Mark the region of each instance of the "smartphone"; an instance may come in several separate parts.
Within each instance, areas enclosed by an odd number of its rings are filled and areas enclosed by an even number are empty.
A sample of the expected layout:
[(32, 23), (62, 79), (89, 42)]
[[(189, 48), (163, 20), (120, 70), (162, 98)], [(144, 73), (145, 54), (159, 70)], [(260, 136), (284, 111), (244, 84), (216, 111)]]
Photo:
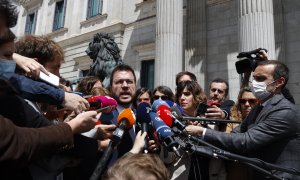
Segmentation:
[(42, 72), (40, 72), (39, 75), (39, 79), (45, 82), (55, 86), (58, 87), (59, 85), (59, 77), (49, 72), (48, 71), (49, 75), (49, 76)]
[(204, 103), (200, 103), (197, 108), (197, 115), (204, 115), (206, 113), (207, 109), (207, 108), (211, 107), (210, 106)]

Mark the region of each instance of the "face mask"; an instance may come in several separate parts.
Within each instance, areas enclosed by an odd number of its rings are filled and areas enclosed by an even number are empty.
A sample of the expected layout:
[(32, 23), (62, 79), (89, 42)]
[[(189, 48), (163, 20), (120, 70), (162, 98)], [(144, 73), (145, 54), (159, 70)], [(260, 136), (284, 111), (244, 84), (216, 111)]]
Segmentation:
[(16, 62), (12, 60), (8, 60), (0, 59), (0, 78), (2, 78), (7, 80), (15, 73), (16, 63)]
[[(272, 94), (266, 90), (266, 89), (269, 84), (264, 83), (266, 82), (258, 82), (255, 80), (252, 81), (251, 89), (254, 94), (256, 98), (260, 99), (262, 101), (269, 97)], [(276, 81), (274, 81), (270, 83), (271, 84)]]

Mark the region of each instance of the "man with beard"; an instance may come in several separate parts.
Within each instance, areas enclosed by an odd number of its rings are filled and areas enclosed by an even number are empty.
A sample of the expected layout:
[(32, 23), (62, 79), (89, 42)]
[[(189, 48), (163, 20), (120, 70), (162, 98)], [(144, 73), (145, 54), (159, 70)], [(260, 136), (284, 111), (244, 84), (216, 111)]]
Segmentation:
[[(296, 106), (283, 96), (282, 91), (288, 82), (289, 76), (289, 70), (287, 66), (279, 61), (271, 60), (267, 61), (260, 61), (255, 69), (253, 73), (253, 80), (251, 84), (252, 91), (256, 98), (260, 100), (261, 104), (254, 107), (246, 118), (231, 134), (216, 131), (198, 126), (190, 125), (186, 127), (188, 134), (197, 135), (207, 142), (226, 150), (236, 153), (242, 154), (254, 158), (258, 158), (262, 160), (285, 168), (292, 169), (299, 172), (300, 166), (300, 132), (299, 119), (300, 115), (299, 110)], [(271, 169), (266, 169), (281, 179), (300, 179), (300, 177), (280, 170), (279, 171)], [(251, 179), (271, 179), (271, 177), (266, 177), (266, 175), (253, 171)]]
[(234, 101), (230, 100), (226, 100), (226, 99), (228, 95), (229, 85), (228, 87), (228, 82), (223, 79), (217, 78), (218, 79), (214, 79), (210, 84), (209, 89), (209, 99), (208, 103), (210, 106), (205, 114), (206, 117), (208, 118), (225, 119), (229, 119), (230, 114), (230, 108), (234, 105)]
[[(123, 64), (121, 64), (116, 67), (112, 72), (112, 74), (110, 80), (110, 89), (113, 97), (118, 103), (117, 108), (112, 112), (113, 114), (112, 124), (117, 124), (117, 118), (120, 112), (126, 108), (131, 108), (133, 100), (133, 97), (135, 93), (136, 89), (136, 77), (134, 71), (130, 66)], [(134, 127), (124, 133), (123, 137), (120, 144), (118, 145), (117, 149), (115, 149), (110, 160), (109, 165), (109, 167), (113, 163), (120, 157), (124, 155), (125, 153), (129, 152), (133, 145), (136, 136)]]

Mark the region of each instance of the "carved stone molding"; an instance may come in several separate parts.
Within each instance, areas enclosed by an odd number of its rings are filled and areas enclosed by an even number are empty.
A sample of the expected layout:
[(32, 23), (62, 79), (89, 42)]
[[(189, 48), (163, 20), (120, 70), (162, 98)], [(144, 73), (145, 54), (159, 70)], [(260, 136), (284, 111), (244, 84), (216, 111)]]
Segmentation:
[(28, 9), (35, 6), (41, 6), (43, 2), (43, 0), (17, 0), (15, 1), (22, 5), (25, 9)]
[(90, 18), (82, 22), (80, 22), (81, 28), (83, 27), (86, 28), (93, 25), (98, 24), (99, 24), (104, 20), (107, 18), (108, 14), (107, 13), (103, 13), (105, 14), (98, 15)]
[(223, 3), (230, 1), (232, 0), (207, 0), (207, 5), (212, 6), (210, 5), (215, 5)]

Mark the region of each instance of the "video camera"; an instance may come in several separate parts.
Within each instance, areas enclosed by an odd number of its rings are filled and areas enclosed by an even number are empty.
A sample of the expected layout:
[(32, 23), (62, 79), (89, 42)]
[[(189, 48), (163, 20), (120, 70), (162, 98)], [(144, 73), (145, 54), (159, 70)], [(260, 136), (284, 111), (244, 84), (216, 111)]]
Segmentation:
[(237, 58), (243, 58), (235, 63), (236, 69), (239, 75), (240, 74), (245, 73), (253, 71), (256, 67), (258, 62), (262, 60), (264, 60), (257, 55), (261, 50), (263, 50), (267, 53), (268, 51), (266, 49), (262, 48), (259, 48), (252, 51), (246, 52), (242, 52), (238, 54)]

